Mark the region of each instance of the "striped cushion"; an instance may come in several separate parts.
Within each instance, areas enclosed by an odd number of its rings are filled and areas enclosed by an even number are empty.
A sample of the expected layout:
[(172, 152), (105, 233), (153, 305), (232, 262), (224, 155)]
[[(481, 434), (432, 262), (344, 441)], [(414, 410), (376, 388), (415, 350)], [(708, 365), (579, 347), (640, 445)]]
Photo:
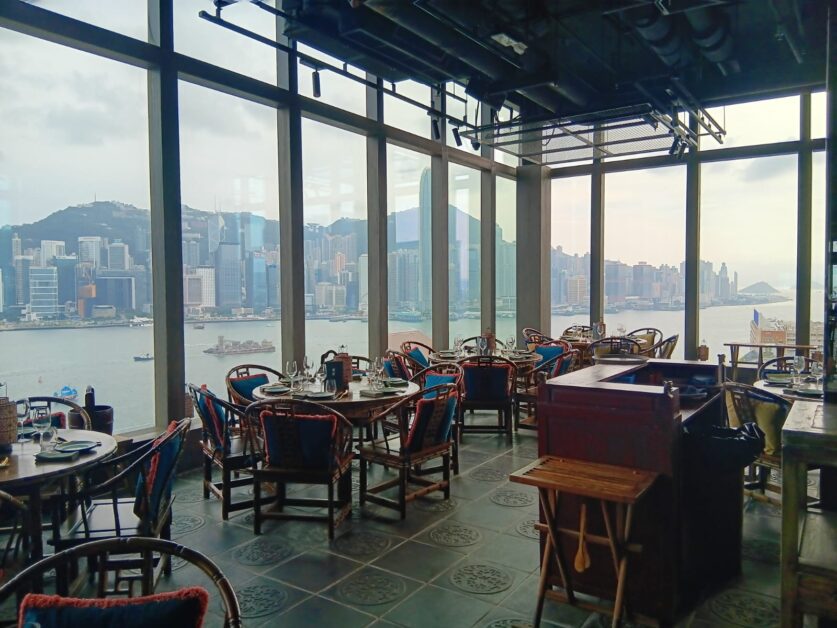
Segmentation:
[[(134, 513), (142, 519), (148, 518), (148, 522), (153, 528), (157, 523), (157, 516), (162, 503), (169, 500), (174, 477), (174, 469), (180, 449), (182, 436), (178, 435), (172, 438), (151, 456), (146, 465), (145, 477), (140, 473), (137, 481)], [(155, 439), (153, 447), (170, 433), (175, 431), (178, 425), (177, 421), (172, 421), (164, 434)], [(145, 510), (146, 501), (148, 510)]]
[[(427, 447), (443, 443), (449, 439), (452, 424), (456, 408), (456, 396), (451, 396), (447, 400), (443, 413), (440, 417), (434, 417), (434, 410), (438, 402), (433, 399), (420, 399), (416, 406), (416, 412), (406, 441), (403, 445), (404, 449), (412, 453), (418, 452)], [(438, 421), (434, 424), (434, 418)]]
[(219, 401), (210, 395), (200, 392), (198, 395), (198, 412), (202, 422), (204, 430), (216, 451), (222, 451), (227, 454), (230, 449), (230, 440), (229, 433), (225, 430), (227, 418), (226, 411)]
[(422, 368), (425, 368), (429, 366), (429, 362), (421, 350), (417, 347), (410, 351), (408, 355), (421, 365)]
[(560, 355), (564, 352), (564, 348), (559, 345), (537, 345), (534, 351), (540, 355), (541, 357), (536, 366), (538, 366)]

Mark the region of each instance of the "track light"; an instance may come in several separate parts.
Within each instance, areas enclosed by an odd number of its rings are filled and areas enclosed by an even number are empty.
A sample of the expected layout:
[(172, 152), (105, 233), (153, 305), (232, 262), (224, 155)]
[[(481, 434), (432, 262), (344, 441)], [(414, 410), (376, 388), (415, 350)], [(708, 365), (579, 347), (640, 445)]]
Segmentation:
[(312, 86), (313, 96), (316, 98), (320, 98), (321, 94), (321, 88), (320, 75), (318, 70), (315, 70), (312, 75)]
[(462, 146), (462, 141), (460, 136), (458, 127), (452, 127), (452, 132), (454, 140), (458, 148)]
[(681, 141), (677, 151), (677, 158), (681, 160), (687, 148), (687, 144), (685, 141)]
[(681, 142), (681, 140), (679, 136), (675, 135), (671, 146), (669, 149), (669, 155), (673, 155), (677, 152)]
[(433, 137), (436, 141), (441, 139), (441, 134), (440, 127), (438, 119), (434, 118), (432, 120), (432, 127)]
[(481, 145), (481, 143), (476, 139), (472, 139), (471, 141), (471, 145), (473, 149), (475, 151), (480, 149)]

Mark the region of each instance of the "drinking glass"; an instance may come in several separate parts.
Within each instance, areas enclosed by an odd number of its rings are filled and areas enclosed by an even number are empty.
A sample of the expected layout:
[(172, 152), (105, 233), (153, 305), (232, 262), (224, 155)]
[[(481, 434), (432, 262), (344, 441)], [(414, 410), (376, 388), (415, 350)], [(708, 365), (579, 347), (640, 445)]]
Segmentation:
[(331, 395), (336, 395), (337, 389), (336, 381), (332, 378), (330, 378), (325, 381), (325, 392)]
[(799, 372), (796, 366), (795, 362), (791, 363), (789, 368), (791, 383), (791, 387), (798, 387), (800, 383), (800, 377)]
[(626, 329), (624, 325), (620, 323), (617, 327), (616, 331), (616, 335), (622, 337), (620, 336), (625, 336), (626, 332)]
[(604, 336), (605, 330), (605, 326), (603, 322), (600, 322), (595, 324), (595, 328), (596, 334), (598, 338), (602, 338)]
[(508, 337), (507, 342), (507, 348), (509, 352), (514, 351), (514, 350), (516, 346), (516, 336), (512, 335)]
[(322, 367), (316, 371), (314, 380), (315, 379), (317, 390), (321, 391), (324, 390), (324, 384), (325, 376), (324, 367)]
[(815, 361), (811, 363), (811, 375), (816, 379), (815, 384), (818, 388), (822, 385), (822, 366), (820, 362)]
[(290, 379), (290, 386), (292, 390), (295, 390), (296, 388), (298, 368), (297, 363), (294, 359), (290, 361), (286, 362), (286, 373)]
[(313, 367), (313, 362), (306, 354), (303, 359), (303, 363), (304, 375), (306, 380), (310, 380), (311, 374)]
[(43, 439), (45, 432), (51, 428), (51, 416), (46, 412), (42, 412), (38, 411), (33, 418), (33, 427), (40, 433), (40, 441), (41, 451), (47, 451)]
[(461, 354), (462, 349), (463, 339), (461, 335), (456, 335), (454, 339), (454, 350), (457, 356)]

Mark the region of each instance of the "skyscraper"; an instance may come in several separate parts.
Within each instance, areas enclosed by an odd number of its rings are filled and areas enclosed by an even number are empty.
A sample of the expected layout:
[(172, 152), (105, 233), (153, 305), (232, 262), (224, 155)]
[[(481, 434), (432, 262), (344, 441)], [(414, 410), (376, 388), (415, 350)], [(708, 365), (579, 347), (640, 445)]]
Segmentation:
[(18, 256), (22, 255), (22, 241), (16, 232), (11, 239), (12, 257), (13, 259)]
[(128, 245), (120, 240), (117, 240), (108, 245), (108, 270), (127, 270), (131, 267), (128, 246)]
[(256, 314), (263, 312), (266, 307), (268, 302), (267, 289), (267, 275), (266, 262), (263, 256), (257, 254), (249, 253), (245, 263), (245, 306), (253, 309)]
[(279, 266), (276, 264), (268, 264), (266, 268), (267, 276), (267, 301), (268, 307), (276, 309), (280, 308), (280, 292)]
[(72, 302), (74, 307), (77, 300), (77, 278), (76, 274), (77, 264), (77, 256), (58, 256), (53, 259), (53, 265), (57, 268), (58, 291), (58, 301), (61, 306), (68, 302)]
[(54, 266), (46, 267), (30, 266), (29, 271), (29, 303), (31, 313), (39, 319), (44, 318), (54, 318), (59, 314), (58, 301), (58, 271)]
[(64, 256), (66, 247), (64, 241), (52, 240), (41, 240), (40, 247), (41, 253), (40, 266), (46, 266), (50, 265), (55, 257)]
[(365, 313), (368, 309), (368, 254), (364, 253), (358, 257), (358, 280), (359, 284), (358, 295), (358, 310)]
[(4, 286), (3, 269), (4, 268), (0, 267), (0, 314), (3, 313), (5, 300), (4, 299)]
[(17, 305), (25, 305), (29, 302), (30, 294), (29, 285), (30, 277), (29, 272), (30, 268), (33, 264), (33, 257), (30, 255), (16, 255), (14, 259), (15, 279), (15, 300)]
[(241, 291), (241, 270), (239, 253), (240, 249), (238, 242), (221, 242), (216, 250), (215, 261), (216, 307), (223, 310), (242, 307)]
[(418, 309), (423, 312), (429, 314), (432, 306), (432, 294), (431, 290), (432, 282), (432, 242), (431, 221), (432, 211), (431, 170), (426, 168), (422, 172), (420, 181), (419, 202), (419, 233), (418, 268), (419, 272), (418, 281)]
[(215, 266), (200, 266), (195, 269), (195, 274), (201, 278), (201, 298), (200, 305), (202, 309), (209, 308), (214, 308), (216, 305)]
[(101, 260), (102, 238), (99, 236), (83, 236), (78, 238), (78, 259), (80, 263), (91, 263), (95, 269), (101, 267)]

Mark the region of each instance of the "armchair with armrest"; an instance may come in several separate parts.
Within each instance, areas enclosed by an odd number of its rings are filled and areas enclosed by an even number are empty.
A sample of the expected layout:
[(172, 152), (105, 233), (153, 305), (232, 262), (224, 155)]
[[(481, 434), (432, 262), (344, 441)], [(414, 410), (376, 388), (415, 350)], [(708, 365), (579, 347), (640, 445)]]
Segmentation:
[(287, 376), (277, 370), (267, 366), (252, 364), (243, 364), (232, 368), (227, 374), (225, 380), (230, 403), (245, 407), (256, 400), (252, 391), (261, 386), (270, 383), (271, 375), (278, 380), (287, 380)]

